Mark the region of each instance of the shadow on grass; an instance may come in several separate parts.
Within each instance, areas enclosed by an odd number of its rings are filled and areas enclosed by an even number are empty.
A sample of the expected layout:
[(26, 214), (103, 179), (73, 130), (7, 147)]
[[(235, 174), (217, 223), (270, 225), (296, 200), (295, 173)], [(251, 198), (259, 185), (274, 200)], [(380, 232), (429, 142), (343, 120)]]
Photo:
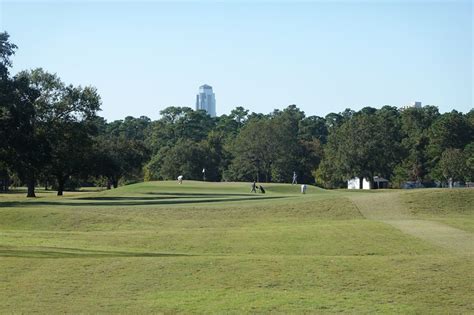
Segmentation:
[(196, 200), (192, 199), (182, 200), (185, 198), (178, 198), (174, 199), (170, 198), (163, 200), (135, 199), (138, 197), (120, 197), (124, 199), (102, 201), (98, 199), (94, 202), (84, 202), (79, 199), (69, 199), (53, 201), (32, 200), (24, 201), (10, 201), (0, 202), (0, 207), (21, 207), (44, 206), (77, 206), (81, 207), (88, 206), (139, 206), (162, 205), (196, 204), (207, 203), (218, 203), (240, 201), (246, 201), (250, 200), (255, 201), (276, 199), (285, 198), (280, 196), (264, 197), (258, 196), (257, 197), (243, 198), (209, 199), (200, 199)]
[(255, 194), (230, 194), (208, 193), (182, 193), (178, 192), (174, 193), (157, 193), (149, 192), (145, 195), (156, 195), (154, 196), (111, 196), (89, 197), (83, 197), (75, 198), (75, 200), (154, 200), (173, 199), (210, 198), (235, 197), (246, 197), (255, 196)]
[(246, 196), (254, 196), (258, 194), (252, 193), (202, 193), (172, 192), (148, 192), (144, 194), (151, 195), (171, 196), (190, 197), (227, 197)]
[(114, 251), (87, 250), (74, 248), (65, 248), (49, 247), (47, 248), (37, 249), (33, 248), (17, 249), (4, 249), (0, 248), (0, 257), (32, 258), (91, 258), (124, 257), (181, 257), (192, 256), (194, 255), (162, 253), (144, 252), (136, 252)]
[(192, 197), (167, 196), (159, 197), (148, 197), (145, 196), (141, 197), (86, 197), (76, 198), (73, 200), (85, 200), (100, 201), (104, 200), (105, 201), (123, 201), (123, 200), (127, 201), (131, 201), (136, 200), (136, 201), (157, 200), (171, 199), (188, 198), (194, 198)]

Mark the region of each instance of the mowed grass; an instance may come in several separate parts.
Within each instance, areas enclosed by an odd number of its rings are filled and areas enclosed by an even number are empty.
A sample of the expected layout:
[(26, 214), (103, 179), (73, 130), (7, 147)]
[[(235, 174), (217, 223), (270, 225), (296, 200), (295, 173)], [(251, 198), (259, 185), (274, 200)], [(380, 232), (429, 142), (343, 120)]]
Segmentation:
[(474, 189), (453, 189), (449, 190), (443, 189), (430, 189), (421, 191), (413, 191), (403, 194), (403, 201), (412, 214), (419, 218), (434, 220), (469, 232), (474, 233)]
[(27, 201), (22, 193), (0, 194), (0, 313), (103, 313), (184, 312), (209, 313), (324, 312), (366, 313), (377, 312), (402, 313), (474, 313), (472, 253), (451, 250), (401, 230), (381, 220), (367, 218), (367, 209), (361, 209), (354, 197), (362, 196), (366, 205), (370, 205), (370, 197), (387, 200), (388, 206), (376, 212), (391, 211), (390, 203), (397, 203), (396, 207), (414, 219), (429, 222), (434, 221), (470, 233), (474, 213), (471, 190), (435, 190), (362, 192), (330, 191), (309, 187), (307, 195), (300, 195), (298, 185), (265, 184), (266, 195), (249, 193), (251, 185), (240, 183), (208, 183), (185, 181), (182, 186), (172, 182), (150, 182), (127, 186), (112, 191), (67, 193), (64, 197), (56, 197), (52, 192), (40, 192), (37, 199)]

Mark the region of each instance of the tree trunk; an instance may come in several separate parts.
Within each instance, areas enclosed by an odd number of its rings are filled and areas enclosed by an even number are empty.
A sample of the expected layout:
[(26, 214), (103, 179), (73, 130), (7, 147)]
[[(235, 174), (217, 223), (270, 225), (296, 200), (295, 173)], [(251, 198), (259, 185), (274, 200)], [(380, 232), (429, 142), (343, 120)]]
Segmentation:
[(60, 176), (57, 177), (58, 185), (57, 196), (63, 196), (64, 186), (64, 181), (65, 183), (64, 177)]
[(363, 181), (364, 179), (361, 175), (359, 178), (359, 189), (362, 190), (363, 188)]
[(111, 188), (111, 180), (108, 179), (107, 182), (107, 187), (106, 185), (107, 190), (110, 190)]
[(0, 187), (0, 191), (8, 192), (10, 183), (9, 182), (9, 176), (7, 175), (5, 175), (5, 178), (0, 182), (2, 183)]
[(114, 189), (118, 187), (118, 179), (113, 179), (112, 184)]
[(45, 187), (45, 191), (49, 190), (48, 189), (48, 180), (46, 180), (44, 185)]
[(35, 198), (36, 197), (35, 192), (35, 179), (33, 178), (29, 178), (27, 181), (27, 197)]

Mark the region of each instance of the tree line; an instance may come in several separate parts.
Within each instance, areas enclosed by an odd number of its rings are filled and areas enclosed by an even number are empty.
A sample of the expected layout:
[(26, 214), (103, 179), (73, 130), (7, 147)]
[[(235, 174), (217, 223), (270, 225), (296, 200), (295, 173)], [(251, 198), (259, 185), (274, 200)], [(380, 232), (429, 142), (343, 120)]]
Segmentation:
[(0, 33), (0, 179), (7, 178), (15, 184), (28, 186), (28, 197), (35, 197), (35, 187), (40, 184), (57, 191), (60, 196), (64, 190), (77, 188), (82, 185), (100, 185), (109, 188), (124, 184), (146, 180), (167, 180), (182, 175), (187, 179), (215, 181), (245, 181), (290, 182), (295, 171), (299, 182), (316, 184), (329, 188), (344, 187), (348, 178), (356, 177), (372, 180), (375, 175), (389, 179), (395, 188), (408, 181), (430, 184), (437, 182), (474, 181), (474, 110), (464, 114), (456, 111), (442, 114), (433, 106), (400, 110), (392, 106), (384, 106), (379, 109), (366, 107), (358, 111), (347, 109), (340, 113), (330, 113), (324, 117), (308, 116), (295, 105), (268, 114), (254, 113), (239, 105), (230, 114), (212, 118), (204, 111), (196, 111), (188, 107), (169, 107), (161, 111), (161, 118), (154, 121), (145, 116), (108, 122), (98, 115), (101, 104), (100, 95), (94, 87), (66, 85), (59, 77), (40, 68), (21, 72), (14, 76), (10, 76), (11, 60), (17, 47), (10, 42), (8, 33)]

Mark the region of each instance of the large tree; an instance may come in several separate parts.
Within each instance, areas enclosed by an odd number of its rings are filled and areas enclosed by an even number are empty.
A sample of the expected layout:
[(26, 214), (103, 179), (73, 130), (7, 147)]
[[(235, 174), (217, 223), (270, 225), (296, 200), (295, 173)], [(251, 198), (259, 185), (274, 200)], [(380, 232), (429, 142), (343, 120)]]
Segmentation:
[(34, 187), (37, 175), (41, 170), (46, 160), (48, 148), (44, 141), (44, 134), (37, 131), (35, 118), (36, 114), (34, 103), (39, 96), (39, 92), (29, 86), (29, 82), (26, 78), (18, 77), (10, 78), (8, 69), (12, 65), (10, 58), (15, 52), (16, 46), (9, 41), (9, 35), (6, 33), (0, 33), (0, 139), (0, 158), (8, 168), (16, 172), (23, 181), (28, 187), (27, 197), (35, 197)]
[(208, 165), (208, 154), (202, 145), (194, 141), (188, 139), (186, 140), (180, 140), (176, 145), (171, 148), (163, 158), (163, 163), (161, 169), (161, 173), (164, 179), (176, 179), (179, 175), (183, 175), (184, 178), (198, 180), (203, 178), (202, 170)]
[(271, 176), (272, 165), (278, 157), (278, 145), (275, 138), (278, 133), (274, 126), (269, 119), (261, 118), (263, 119), (253, 118), (242, 128), (231, 147), (231, 152), (234, 158), (227, 174), (228, 179), (237, 180), (242, 180), (271, 181)]
[(100, 97), (94, 87), (83, 87), (66, 86), (57, 75), (49, 73), (40, 68), (35, 70), (20, 72), (19, 77), (26, 78), (33, 89), (39, 91), (40, 95), (34, 102), (35, 112), (35, 130), (44, 137), (49, 149), (49, 158), (43, 170), (53, 175), (57, 182), (58, 196), (63, 194), (65, 181), (72, 175), (79, 173), (83, 167), (86, 154), (92, 149), (92, 137), (94, 133), (94, 121), (101, 105)]
[(2, 91), (0, 98), (1, 109), (0, 118), (0, 128), (4, 144), (3, 149), (0, 149), (0, 158), (5, 161), (8, 167), (17, 174), (22, 181), (27, 185), (27, 197), (35, 197), (35, 185), (38, 174), (43, 170), (49, 157), (50, 148), (46, 141), (46, 137), (44, 133), (36, 128), (36, 114), (34, 103), (39, 95), (38, 91), (31, 88), (28, 81), (24, 78), (17, 77), (13, 79), (6, 79), (2, 84)]
[(468, 144), (474, 140), (474, 130), (467, 117), (468, 116), (454, 110), (451, 112), (442, 114), (433, 122), (428, 132), (429, 140), (429, 144), (427, 151), (433, 163), (437, 163), (445, 150), (449, 148), (462, 149)]
[(106, 131), (110, 136), (119, 137), (123, 137), (130, 140), (145, 141), (150, 131), (151, 119), (145, 116), (141, 116), (137, 118), (131, 116), (127, 116), (124, 120), (117, 120), (110, 123), (106, 125)]
[(305, 156), (305, 149), (310, 147), (301, 145), (299, 138), (299, 129), (301, 121), (305, 118), (305, 113), (299, 109), (296, 105), (291, 105), (281, 111), (275, 110), (270, 118), (270, 123), (274, 132), (271, 137), (273, 145), (271, 147), (273, 151), (272, 153), (274, 157), (271, 166), (271, 180), (277, 182), (291, 182), (294, 171), (301, 180), (305, 177), (306, 182), (307, 176), (311, 177), (311, 169), (305, 171), (302, 167), (301, 158)]
[[(356, 113), (339, 127), (333, 127), (326, 146), (323, 166), (323, 170), (330, 171), (339, 178), (333, 178), (331, 182), (337, 182), (340, 180), (346, 180), (352, 177), (359, 177), (362, 189), (362, 178), (366, 178), (372, 182), (374, 175), (390, 176), (394, 165), (399, 160), (399, 146), (400, 136), (397, 131), (399, 128), (397, 109), (386, 107), (378, 111), (371, 108), (365, 108)], [(326, 177), (331, 174), (325, 174)]]
[(449, 148), (444, 151), (441, 156), (438, 166), (443, 179), (449, 183), (449, 187), (452, 188), (453, 182), (457, 181), (464, 180), (466, 173), (468, 169), (466, 163), (466, 157), (461, 149), (457, 149)]
[[(6, 152), (9, 150), (9, 142), (7, 141), (12, 130), (11, 117), (10, 107), (13, 106), (16, 100), (14, 83), (9, 77), (9, 67), (11, 67), (11, 62), (10, 58), (15, 52), (17, 46), (9, 41), (9, 35), (5, 32), (0, 33), (0, 139), (3, 139), (0, 142), (0, 160), (5, 161), (6, 157), (9, 153)], [(1, 167), (6, 167), (5, 165)]]
[(394, 169), (394, 176), (392, 178), (396, 185), (400, 185), (405, 181), (415, 181), (420, 182), (427, 179), (432, 166), (427, 150), (429, 143), (429, 130), (432, 124), (439, 115), (438, 109), (433, 106), (426, 106), (422, 108), (411, 108), (405, 109), (400, 112), (400, 117), (402, 137), (401, 142), (401, 149), (402, 159)]
[(90, 157), (91, 173), (97, 177), (101, 176), (107, 178), (107, 188), (110, 189), (112, 187), (117, 188), (121, 179), (130, 182), (135, 182), (143, 179), (142, 168), (149, 158), (149, 152), (142, 141), (126, 139), (125, 137), (114, 137), (104, 133), (96, 138), (93, 150)]
[(216, 119), (209, 116), (205, 111), (201, 110), (195, 111), (188, 107), (169, 107), (159, 112), (162, 116), (161, 119), (151, 124), (149, 135), (146, 142), (151, 149), (153, 154), (155, 154), (164, 147), (172, 147), (180, 140), (184, 140), (185, 139), (197, 142), (204, 140), (210, 131), (215, 127)]
[(9, 34), (6, 32), (1, 32), (0, 35), (0, 79), (5, 79), (7, 78), (9, 73), (8, 69), (12, 66), (12, 63), (10, 57), (14, 55), (17, 48), (16, 44), (11, 43), (9, 39)]

